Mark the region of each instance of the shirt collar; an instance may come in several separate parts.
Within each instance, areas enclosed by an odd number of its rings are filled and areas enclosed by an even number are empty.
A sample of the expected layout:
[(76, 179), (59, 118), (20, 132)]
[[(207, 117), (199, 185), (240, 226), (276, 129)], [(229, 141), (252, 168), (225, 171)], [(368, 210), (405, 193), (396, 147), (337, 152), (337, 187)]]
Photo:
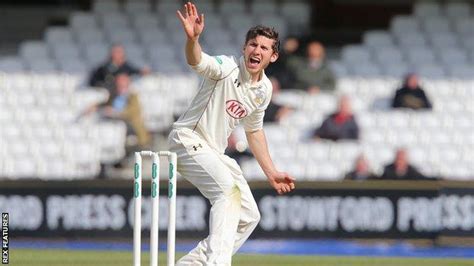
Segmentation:
[(250, 88), (254, 89), (257, 88), (261, 88), (263, 85), (263, 80), (264, 80), (266, 76), (264, 70), (262, 71), (262, 75), (260, 80), (254, 85), (252, 87), (251, 82), (251, 76), (246, 67), (245, 62), (244, 56), (241, 56), (239, 61), (239, 65), (240, 69), (241, 77), (242, 82)]

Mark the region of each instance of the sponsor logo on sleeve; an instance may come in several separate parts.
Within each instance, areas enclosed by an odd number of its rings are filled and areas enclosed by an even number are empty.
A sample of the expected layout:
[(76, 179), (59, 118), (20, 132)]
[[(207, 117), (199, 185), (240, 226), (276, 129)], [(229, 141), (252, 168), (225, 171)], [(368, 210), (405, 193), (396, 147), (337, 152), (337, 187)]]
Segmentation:
[(218, 56), (216, 56), (214, 57), (219, 64), (222, 65), (223, 63), (222, 59)]

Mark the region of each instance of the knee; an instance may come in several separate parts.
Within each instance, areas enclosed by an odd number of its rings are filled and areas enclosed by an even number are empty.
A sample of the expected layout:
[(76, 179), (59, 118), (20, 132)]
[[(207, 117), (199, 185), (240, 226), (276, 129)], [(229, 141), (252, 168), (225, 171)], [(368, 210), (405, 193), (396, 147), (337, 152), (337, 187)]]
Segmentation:
[(256, 225), (258, 224), (261, 218), (261, 215), (257, 207), (255, 205), (255, 207), (250, 209), (248, 213), (248, 217), (247, 221), (249, 224)]
[(254, 213), (254, 221), (257, 225), (261, 219), (261, 215), (258, 209), (259, 208), (255, 208)]

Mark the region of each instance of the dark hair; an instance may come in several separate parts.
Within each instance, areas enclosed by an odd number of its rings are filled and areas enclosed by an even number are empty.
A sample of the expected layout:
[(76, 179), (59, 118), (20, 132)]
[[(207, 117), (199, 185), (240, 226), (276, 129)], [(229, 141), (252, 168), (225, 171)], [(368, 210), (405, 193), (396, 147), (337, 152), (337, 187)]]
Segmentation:
[(258, 25), (249, 29), (246, 35), (245, 45), (246, 44), (247, 44), (249, 40), (256, 38), (258, 36), (263, 36), (270, 39), (274, 40), (272, 47), (273, 51), (278, 54), (280, 47), (279, 33), (272, 27), (268, 27), (260, 25)]

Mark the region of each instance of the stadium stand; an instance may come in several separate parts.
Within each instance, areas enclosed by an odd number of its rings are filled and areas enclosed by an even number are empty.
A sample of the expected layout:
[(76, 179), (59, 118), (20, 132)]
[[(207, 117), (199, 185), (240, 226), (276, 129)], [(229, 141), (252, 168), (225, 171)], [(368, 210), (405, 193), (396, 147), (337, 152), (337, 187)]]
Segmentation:
[[(474, 24), (473, 7), (467, 2), (441, 4), (433, 3), (415, 3), (413, 15), (401, 15), (393, 18), (389, 29), (368, 31), (364, 34), (362, 43), (348, 45), (342, 49), (341, 59), (329, 63), (338, 77), (336, 94), (321, 93), (314, 95), (284, 91), (275, 99), (278, 103), (292, 107), (296, 110), (279, 124), (267, 124), (266, 132), (276, 164), (282, 165), (295, 176), (309, 180), (341, 180), (352, 167), (356, 157), (362, 152), (366, 155), (375, 173), (380, 175), (384, 165), (393, 159), (394, 151), (399, 147), (407, 147), (414, 164), (426, 175), (460, 180), (472, 178), (474, 151), (474, 39)], [(100, 172), (100, 163), (117, 163), (124, 155), (125, 125), (118, 122), (100, 122), (79, 118), (89, 105), (103, 102), (108, 96), (99, 90), (85, 90), (83, 86), (87, 73), (91, 68), (104, 61), (110, 45), (118, 42), (124, 45), (130, 60), (139, 66), (149, 65), (155, 73), (137, 80), (132, 84), (139, 94), (144, 113), (146, 126), (153, 132), (166, 132), (175, 118), (183, 112), (199, 85), (199, 78), (189, 72), (182, 54), (183, 35), (174, 11), (181, 7), (177, 1), (127, 1), (102, 0), (94, 2), (91, 12), (78, 11), (71, 14), (68, 25), (63, 27), (50, 27), (45, 31), (43, 40), (27, 41), (21, 44), (18, 55), (0, 58), (0, 121), (4, 126), (0, 130), (0, 177), (14, 179), (39, 177), (44, 179), (75, 178), (92, 178)], [(310, 25), (311, 8), (307, 1), (254, 1), (245, 2), (235, 1), (205, 1), (198, 6), (205, 12), (214, 12), (206, 18), (208, 29), (220, 34), (203, 34), (203, 45), (210, 54), (240, 54), (241, 42), (248, 27), (256, 23), (273, 24), (283, 35), (299, 33)], [(322, 122), (323, 117), (335, 110), (337, 97), (342, 94), (350, 96), (361, 131), (361, 140), (357, 142), (316, 142), (309, 140), (309, 132)], [(424, 88), (433, 102), (434, 110), (430, 112), (416, 112), (390, 109), (390, 101), (403, 76), (408, 72), (416, 72), (421, 75)], [(242, 162), (243, 175), (252, 180), (265, 178), (256, 161), (252, 159)], [(270, 15), (261, 18), (258, 12), (261, 8), (267, 10)], [(237, 10), (248, 13), (245, 17), (233, 15)], [(225, 13), (232, 8), (233, 14)]]

